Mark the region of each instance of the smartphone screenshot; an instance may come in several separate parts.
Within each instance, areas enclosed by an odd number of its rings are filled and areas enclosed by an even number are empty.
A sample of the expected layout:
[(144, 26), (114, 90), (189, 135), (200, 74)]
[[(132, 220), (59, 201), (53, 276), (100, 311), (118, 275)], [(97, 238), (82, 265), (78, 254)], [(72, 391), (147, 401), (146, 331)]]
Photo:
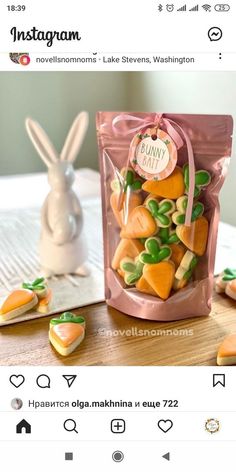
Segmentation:
[(235, 141), (236, 93), (236, 8), (234, 0), (201, 2), (193, 0), (99, 1), (0, 1), (0, 386), (0, 466), (6, 470), (35, 471), (153, 471), (196, 472), (210, 470), (218, 472), (235, 464), (236, 318), (236, 169)]

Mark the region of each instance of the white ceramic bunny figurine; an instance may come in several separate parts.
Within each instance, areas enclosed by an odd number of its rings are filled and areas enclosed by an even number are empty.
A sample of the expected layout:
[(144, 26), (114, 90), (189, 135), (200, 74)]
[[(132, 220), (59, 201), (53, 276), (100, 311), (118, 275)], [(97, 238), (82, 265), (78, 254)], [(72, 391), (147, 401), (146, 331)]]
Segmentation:
[(88, 125), (88, 116), (87, 112), (81, 112), (74, 121), (67, 137), (60, 156), (58, 154), (53, 145), (44, 131), (39, 124), (30, 118), (26, 118), (26, 129), (31, 140), (40, 156), (48, 168), (48, 179), (51, 189), (45, 201), (41, 211), (41, 221), (42, 227), (39, 251), (40, 253), (40, 261), (44, 275), (48, 277), (55, 275), (69, 274), (88, 275), (88, 270), (85, 265), (88, 254), (86, 242), (83, 232), (83, 219), (82, 210), (78, 199), (72, 188), (75, 177), (74, 170), (72, 164), (76, 158), (83, 141)]

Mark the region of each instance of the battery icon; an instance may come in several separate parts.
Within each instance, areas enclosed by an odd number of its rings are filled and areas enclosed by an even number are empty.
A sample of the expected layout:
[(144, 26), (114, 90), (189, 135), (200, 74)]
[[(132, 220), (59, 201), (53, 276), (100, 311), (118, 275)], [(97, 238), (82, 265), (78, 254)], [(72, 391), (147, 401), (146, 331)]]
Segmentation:
[(228, 4), (216, 4), (215, 6), (215, 10), (218, 12), (228, 12), (230, 9), (230, 5)]

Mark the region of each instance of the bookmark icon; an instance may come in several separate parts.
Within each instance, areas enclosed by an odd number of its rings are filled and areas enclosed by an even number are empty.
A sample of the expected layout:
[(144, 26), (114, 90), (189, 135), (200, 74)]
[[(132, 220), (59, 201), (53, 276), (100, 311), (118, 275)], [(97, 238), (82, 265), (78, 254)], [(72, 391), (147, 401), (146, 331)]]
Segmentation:
[(67, 381), (68, 387), (69, 388), (71, 387), (77, 377), (77, 375), (62, 375), (63, 378)]

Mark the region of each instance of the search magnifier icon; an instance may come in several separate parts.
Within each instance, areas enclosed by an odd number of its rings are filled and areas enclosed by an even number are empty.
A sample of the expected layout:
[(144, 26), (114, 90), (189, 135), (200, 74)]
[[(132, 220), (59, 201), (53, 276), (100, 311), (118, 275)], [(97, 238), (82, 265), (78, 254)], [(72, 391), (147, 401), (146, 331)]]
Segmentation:
[(72, 419), (69, 419), (65, 420), (65, 421), (63, 425), (64, 429), (68, 432), (74, 432), (78, 434), (76, 421)]

